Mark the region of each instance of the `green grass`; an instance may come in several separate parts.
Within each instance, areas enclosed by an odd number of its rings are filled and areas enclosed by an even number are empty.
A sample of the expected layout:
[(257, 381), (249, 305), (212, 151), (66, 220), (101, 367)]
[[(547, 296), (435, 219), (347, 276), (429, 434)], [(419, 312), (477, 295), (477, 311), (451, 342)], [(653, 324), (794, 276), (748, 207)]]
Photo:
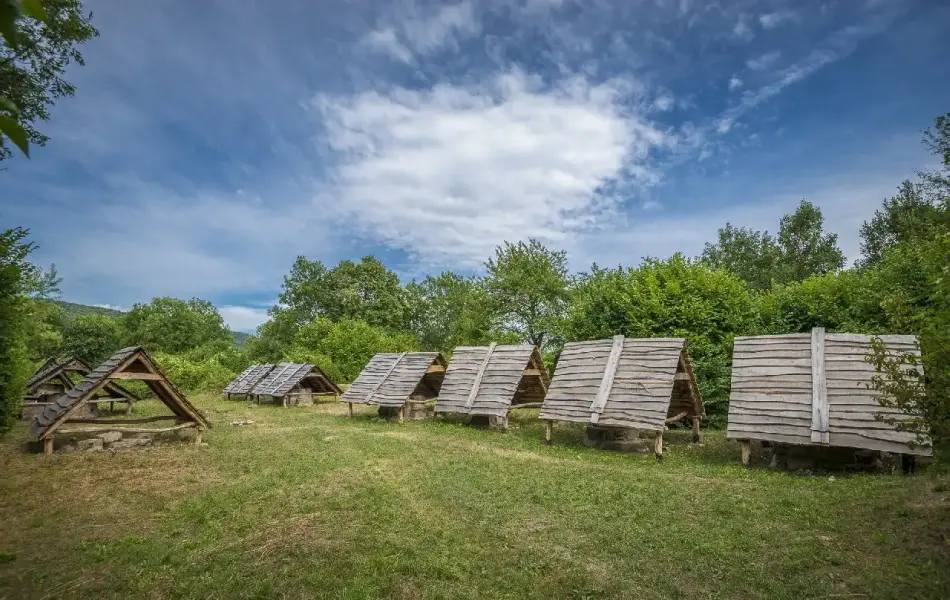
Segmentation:
[[(687, 445), (686, 438), (668, 434), (667, 457), (660, 465), (650, 456), (617, 454), (583, 447), (581, 427), (557, 426), (554, 446), (544, 447), (541, 424), (521, 414), (506, 434), (435, 421), (398, 424), (375, 421), (368, 407), (349, 420), (341, 403), (294, 409), (262, 407), (198, 396), (195, 400), (217, 425), (205, 435), (207, 447), (179, 444), (122, 453), (65, 454), (48, 457), (24, 453), (25, 426), (0, 446), (0, 598), (896, 598), (946, 598), (950, 592), (950, 505), (946, 476), (792, 474), (740, 467), (736, 445), (710, 433), (701, 447)], [(256, 423), (238, 428), (228, 423), (247, 417)]]

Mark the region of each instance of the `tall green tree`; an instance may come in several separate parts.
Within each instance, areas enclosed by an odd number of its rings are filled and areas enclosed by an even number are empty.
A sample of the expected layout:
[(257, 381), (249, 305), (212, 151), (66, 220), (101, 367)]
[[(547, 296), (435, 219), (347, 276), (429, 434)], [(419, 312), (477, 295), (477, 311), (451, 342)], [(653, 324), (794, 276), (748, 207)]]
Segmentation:
[(802, 200), (795, 212), (781, 218), (777, 241), (779, 254), (778, 265), (778, 282), (783, 283), (802, 281), (813, 275), (820, 275), (836, 272), (845, 266), (845, 258), (837, 244), (837, 234), (824, 232), (824, 219), (820, 209), (809, 201)]
[[(71, 63), (83, 64), (83, 58), (77, 46), (99, 34), (90, 22), (92, 14), (85, 12), (79, 0), (0, 0), (0, 25), (6, 25), (1, 32), (6, 43), (0, 45), (0, 125), (14, 143), (26, 151), (27, 142), (42, 146), (49, 139), (37, 127), (39, 122), (49, 120), (49, 108), (56, 100), (75, 94), (75, 86), (64, 78), (67, 66)], [(0, 162), (12, 156), (7, 140), (0, 136)]]
[(862, 258), (860, 262), (862, 267), (873, 267), (882, 261), (886, 251), (901, 243), (916, 239), (929, 237), (937, 215), (937, 209), (923, 184), (906, 180), (899, 186), (897, 195), (884, 200), (881, 209), (876, 210), (871, 220), (864, 222), (860, 230)]
[(62, 330), (62, 344), (59, 352), (64, 356), (75, 357), (93, 366), (100, 364), (122, 347), (122, 331), (116, 319), (105, 315), (91, 313), (78, 316), (66, 321)]
[(232, 335), (215, 307), (208, 301), (195, 298), (187, 301), (166, 297), (159, 297), (146, 304), (135, 304), (129, 312), (119, 318), (125, 344), (146, 346), (149, 350), (171, 353), (182, 353), (213, 342), (231, 342)]
[(491, 303), (484, 281), (476, 278), (464, 277), (458, 274), (446, 271), (436, 276), (428, 276), (420, 283), (412, 282), (405, 287), (410, 301), (412, 330), (416, 333), (421, 349), (448, 352), (461, 345), (480, 345), (498, 340), (501, 335), (496, 329)]
[(762, 290), (770, 288), (776, 275), (776, 268), (779, 257), (779, 250), (774, 237), (766, 231), (761, 232), (746, 228), (738, 228), (728, 223), (725, 227), (718, 230), (718, 243), (705, 243), (702, 259), (713, 268), (724, 268), (735, 274), (753, 289)]
[(930, 171), (923, 171), (919, 173), (926, 189), (935, 197), (935, 201), (946, 200), (950, 195), (950, 113), (935, 118), (933, 124), (924, 132), (923, 141), (930, 151), (942, 161), (942, 168)]
[(485, 265), (488, 273), (485, 284), (492, 301), (493, 308), (500, 317), (502, 329), (518, 335), (522, 341), (542, 347), (549, 342), (553, 342), (567, 306), (569, 283), (566, 252), (551, 250), (532, 238), (529, 242), (507, 243), (496, 248), (495, 256), (487, 261)]

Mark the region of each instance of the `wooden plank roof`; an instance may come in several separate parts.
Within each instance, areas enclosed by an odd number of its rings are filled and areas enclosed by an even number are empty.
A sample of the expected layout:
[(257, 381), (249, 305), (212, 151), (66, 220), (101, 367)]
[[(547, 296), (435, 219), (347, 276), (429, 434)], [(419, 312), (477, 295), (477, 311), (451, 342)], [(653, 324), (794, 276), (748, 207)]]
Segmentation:
[[(344, 402), (367, 404), (374, 404), (390, 407), (401, 407), (416, 390), (428, 382), (428, 395), (433, 397), (438, 394), (444, 374), (446, 362), (439, 352), (405, 352), (403, 353), (381, 353), (374, 356), (356, 379), (341, 397)], [(430, 372), (430, 368), (437, 372)]]
[(497, 416), (505, 416), (517, 397), (518, 402), (541, 402), (550, 382), (537, 347), (529, 345), (493, 345), (489, 346), (463, 346), (455, 348), (446, 373), (435, 409), (436, 412)]
[(137, 375), (142, 377), (144, 382), (156, 395), (180, 420), (194, 422), (205, 428), (210, 428), (210, 423), (185, 397), (164, 374), (145, 349), (140, 347), (129, 347), (121, 350), (86, 375), (84, 379), (54, 402), (49, 403), (34, 420), (31, 427), (32, 436), (39, 438), (47, 438), (81, 406), (94, 397), (97, 392), (111, 382), (110, 378), (121, 373), (126, 379), (135, 379)]
[(309, 376), (317, 376), (323, 379), (331, 390), (337, 393), (342, 393), (338, 386), (327, 377), (320, 368), (312, 364), (283, 362), (278, 364), (249, 392), (255, 395), (264, 395), (276, 397), (282, 397)]
[(249, 367), (225, 387), (223, 392), (233, 394), (247, 394), (274, 368), (274, 364), (258, 364)]
[(915, 445), (916, 437), (913, 433), (899, 431), (892, 425), (876, 419), (875, 414), (899, 420), (910, 418), (895, 409), (882, 407), (879, 402), (880, 392), (868, 388), (875, 370), (864, 358), (870, 353), (872, 337), (879, 337), (889, 352), (920, 357), (916, 336), (892, 335), (879, 336), (826, 333), (820, 327), (809, 333), (772, 336), (738, 337), (734, 342), (732, 377), (727, 432), (727, 437), (734, 439), (755, 439), (783, 443), (847, 447), (910, 454), (930, 455), (932, 451), (928, 445)]
[(625, 338), (617, 336), (613, 339), (568, 343), (564, 347), (539, 415), (541, 419), (583, 422), (607, 426), (662, 431), (670, 412), (686, 412), (688, 416), (704, 416), (704, 410), (683, 338)]
[[(61, 362), (57, 362), (50, 358), (31, 378), (26, 391), (26, 396), (29, 397), (35, 394), (40, 386), (67, 373), (77, 373), (84, 377), (92, 370), (83, 360), (72, 357)], [(139, 400), (137, 395), (115, 382), (108, 382), (102, 390), (118, 398), (123, 398), (133, 402)], [(68, 383), (69, 379), (63, 379), (63, 383)]]

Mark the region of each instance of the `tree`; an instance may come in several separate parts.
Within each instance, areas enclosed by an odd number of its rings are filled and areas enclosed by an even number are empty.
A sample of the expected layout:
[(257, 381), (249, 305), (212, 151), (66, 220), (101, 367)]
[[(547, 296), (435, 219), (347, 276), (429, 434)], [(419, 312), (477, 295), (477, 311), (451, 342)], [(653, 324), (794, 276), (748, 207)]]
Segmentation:
[(146, 304), (135, 304), (129, 312), (119, 318), (125, 342), (130, 345), (142, 345), (155, 352), (180, 353), (214, 342), (232, 342), (233, 337), (217, 310), (210, 302), (194, 298), (187, 301), (166, 297), (159, 297)]
[(620, 334), (632, 337), (686, 337), (698, 381), (708, 412), (715, 422), (724, 420), (728, 402), (732, 343), (735, 336), (756, 334), (760, 325), (750, 291), (743, 281), (726, 269), (711, 269), (705, 262), (676, 255), (666, 260), (648, 258), (637, 268), (600, 269), (595, 265), (590, 272), (580, 275), (574, 290), (563, 329), (565, 341), (603, 339)]
[(498, 341), (502, 334), (496, 331), (490, 300), (483, 281), (476, 278), (469, 278), (447, 271), (435, 277), (429, 276), (420, 283), (413, 282), (407, 285), (406, 290), (411, 308), (411, 328), (416, 333), (421, 349), (448, 352), (461, 345), (483, 345), (493, 341)]
[(886, 251), (903, 242), (928, 236), (936, 215), (937, 209), (927, 194), (923, 184), (906, 180), (898, 187), (898, 194), (889, 199), (884, 199), (881, 210), (876, 210), (872, 219), (864, 222), (860, 230), (862, 258), (860, 262), (862, 267), (871, 267), (881, 262)]
[[(26, 0), (19, 2), (12, 0), (0, 0), (0, 30), (6, 43), (0, 45), (0, 123), (4, 134), (11, 135), (10, 139), (27, 154), (27, 142), (42, 146), (49, 139), (35, 127), (37, 122), (49, 120), (49, 108), (57, 99), (74, 95), (75, 87), (63, 77), (67, 66), (71, 63), (84, 64), (82, 56), (76, 46), (98, 35), (97, 31), (90, 23), (91, 13), (85, 13), (80, 0)], [(0, 161), (11, 157), (11, 150), (0, 135)]]
[(938, 201), (950, 197), (950, 112), (945, 115), (936, 117), (931, 127), (923, 133), (923, 141), (930, 151), (942, 161), (943, 168), (939, 170), (918, 172), (926, 188)]
[(810, 276), (836, 272), (845, 265), (845, 257), (837, 245), (837, 234), (823, 232), (823, 216), (820, 209), (806, 200), (802, 200), (795, 212), (782, 217), (778, 236), (778, 282), (783, 283), (803, 281)]
[(537, 240), (532, 239), (527, 243), (505, 244), (496, 248), (495, 257), (488, 260), (485, 265), (488, 273), (485, 283), (494, 309), (501, 319), (502, 329), (515, 333), (524, 341), (542, 347), (552, 339), (567, 306), (569, 285), (566, 252), (549, 250)]
[(714, 269), (725, 268), (735, 274), (753, 289), (762, 290), (771, 288), (779, 255), (775, 239), (767, 231), (761, 232), (745, 228), (735, 228), (728, 222), (725, 227), (718, 230), (718, 244), (705, 243), (702, 259)]
[(122, 332), (116, 319), (103, 315), (90, 313), (78, 316), (66, 322), (62, 331), (62, 344), (59, 352), (64, 356), (75, 357), (93, 366), (100, 364), (122, 347)]

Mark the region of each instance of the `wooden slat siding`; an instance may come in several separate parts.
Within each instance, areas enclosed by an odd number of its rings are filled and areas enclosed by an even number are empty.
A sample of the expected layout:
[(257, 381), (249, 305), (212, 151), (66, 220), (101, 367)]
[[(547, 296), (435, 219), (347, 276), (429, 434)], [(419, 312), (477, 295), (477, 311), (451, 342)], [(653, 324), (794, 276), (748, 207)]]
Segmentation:
[[(814, 393), (812, 369), (800, 366), (807, 350), (810, 362), (811, 334), (798, 334), (793, 342), (789, 336), (764, 336), (753, 338), (737, 338), (733, 355), (732, 385), (727, 436), (734, 439), (754, 439), (807, 445), (812, 444), (813, 404)], [(827, 400), (827, 445), (893, 452), (929, 455), (932, 451), (926, 446), (910, 446), (917, 439), (912, 434), (896, 431), (894, 427), (874, 418), (876, 414), (907, 418), (897, 410), (880, 407), (878, 393), (867, 388), (876, 370), (864, 360), (870, 351), (870, 335), (824, 333), (823, 366)], [(890, 352), (918, 353), (915, 336), (888, 335), (880, 337)], [(788, 368), (752, 366), (772, 361)]]
[[(402, 406), (423, 380), (430, 365), (434, 363), (445, 364), (440, 354), (435, 352), (410, 352), (406, 353), (382, 353), (375, 355), (348, 389), (343, 393), (341, 400), (346, 402), (394, 407)], [(399, 365), (392, 367), (397, 360)]]
[[(669, 411), (674, 382), (685, 341), (681, 338), (625, 339), (605, 406), (598, 419), (598, 425), (663, 431)], [(543, 419), (583, 422), (590, 422), (592, 413), (591, 406), (602, 384), (604, 371), (613, 347), (613, 339), (586, 342), (573, 342), (565, 345), (539, 416)]]
[(59, 425), (82, 404), (92, 399), (99, 390), (106, 388), (110, 385), (109, 376), (133, 364), (150, 373), (161, 375), (163, 379), (159, 381), (145, 381), (146, 384), (172, 412), (183, 420), (189, 420), (204, 428), (210, 428), (210, 423), (184, 396), (164, 374), (147, 352), (142, 347), (129, 347), (121, 350), (86, 375), (83, 380), (55, 401), (48, 404), (34, 420), (31, 426), (31, 434), (37, 438), (50, 436)]
[(479, 391), (485, 373), (497, 344), (493, 342), (485, 349), (485, 355), (472, 382), (471, 388), (466, 399), (464, 407), (467, 412), (471, 410)]
[[(543, 382), (540, 390), (530, 389), (523, 371), (534, 365), (532, 360), (538, 350), (532, 345), (496, 345), (489, 355), (489, 347), (460, 347), (455, 349), (435, 408), (436, 412), (494, 416), (505, 416), (517, 397), (531, 393), (535, 394), (529, 400), (541, 400), (543, 396)], [(477, 390), (473, 389), (481, 366), (485, 366)], [(538, 367), (543, 368), (538, 354)], [(539, 376), (531, 376), (536, 382)], [(546, 381), (545, 375), (541, 375), (541, 379)]]
[(871, 337), (879, 337), (891, 353), (910, 354), (919, 357), (920, 353), (915, 336), (901, 335), (874, 336), (851, 334), (826, 334), (826, 376), (828, 392), (830, 427), (830, 445), (842, 446), (899, 453), (930, 455), (932, 451), (929, 446), (915, 446), (916, 436), (908, 432), (897, 431), (893, 425), (874, 419), (877, 414), (894, 416), (901, 420), (909, 418), (894, 409), (885, 409), (879, 405), (880, 393), (869, 388), (870, 380), (876, 373), (872, 365), (866, 362), (865, 358), (871, 351)]
[(54, 358), (48, 358), (34, 373), (27, 382), (27, 389), (28, 391), (36, 385), (49, 378), (49, 374), (56, 370), (59, 364)]
[(736, 337), (733, 351), (732, 384), (727, 430), (727, 437), (735, 439), (756, 439), (803, 444), (811, 442), (812, 411), (811, 334), (795, 334), (779, 336)]
[(316, 376), (326, 383), (325, 387), (334, 393), (340, 393), (339, 388), (323, 372), (319, 367), (308, 363), (280, 363), (261, 381), (253, 389), (252, 394), (272, 396), (278, 398), (282, 398), (309, 376)]
[(303, 365), (298, 363), (286, 362), (281, 362), (276, 365), (272, 371), (251, 389), (250, 394), (255, 395), (261, 395), (274, 396), (277, 389), (289, 378), (293, 378), (298, 371)]
[(260, 364), (250, 366), (233, 381), (226, 386), (223, 391), (226, 393), (239, 394), (247, 394), (276, 366), (272, 364)]
[(811, 439), (813, 443), (829, 444), (829, 408), (825, 370), (825, 331), (823, 327), (816, 327), (811, 331), (812, 410)]

